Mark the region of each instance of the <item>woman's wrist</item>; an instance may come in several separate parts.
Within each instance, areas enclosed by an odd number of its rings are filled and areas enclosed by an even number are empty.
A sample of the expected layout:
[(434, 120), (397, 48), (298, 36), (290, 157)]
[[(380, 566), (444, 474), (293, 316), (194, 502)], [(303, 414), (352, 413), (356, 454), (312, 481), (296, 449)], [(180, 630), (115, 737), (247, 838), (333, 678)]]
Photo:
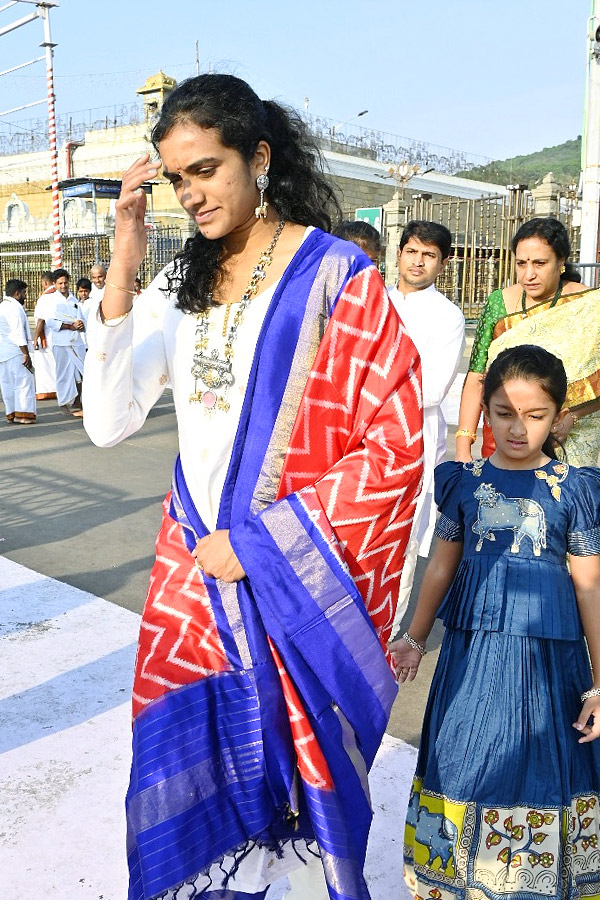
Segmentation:
[(133, 287), (133, 281), (138, 273), (139, 265), (136, 265), (124, 259), (119, 259), (115, 251), (106, 275), (106, 279), (120, 285), (122, 284)]
[(582, 703), (591, 698), (600, 696), (600, 688), (596, 687), (592, 687), (586, 691), (581, 694), (581, 701)]
[(426, 645), (425, 641), (421, 641), (416, 639), (410, 632), (406, 631), (402, 635), (402, 639), (413, 649), (417, 650), (420, 654), (423, 658), (426, 654)]
[(428, 628), (426, 623), (424, 623), (420, 626), (416, 621), (413, 625), (412, 621), (409, 626), (405, 631), (404, 634), (408, 634), (414, 641), (424, 647), (430, 634), (431, 628)]
[(110, 320), (126, 315), (132, 308), (132, 299), (135, 295), (134, 286), (134, 280), (138, 270), (122, 265), (115, 265), (111, 264), (106, 276), (106, 285), (102, 302), (101, 317)]
[(471, 437), (464, 435), (455, 435), (455, 446), (457, 450), (463, 453), (471, 454), (474, 441)]

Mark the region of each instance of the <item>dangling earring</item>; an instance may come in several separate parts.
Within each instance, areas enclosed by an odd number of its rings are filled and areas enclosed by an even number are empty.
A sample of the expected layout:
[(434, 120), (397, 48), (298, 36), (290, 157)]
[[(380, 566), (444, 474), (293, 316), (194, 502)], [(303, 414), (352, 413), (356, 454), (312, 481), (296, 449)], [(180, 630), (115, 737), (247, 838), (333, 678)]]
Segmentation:
[(257, 219), (263, 218), (267, 218), (268, 203), (264, 197), (265, 192), (269, 185), (268, 171), (269, 167), (265, 166), (265, 173), (258, 176), (256, 180), (256, 185), (260, 193), (260, 200), (259, 204), (255, 209), (255, 215)]
[(564, 274), (566, 270), (566, 267), (563, 265), (560, 271), (560, 274)]

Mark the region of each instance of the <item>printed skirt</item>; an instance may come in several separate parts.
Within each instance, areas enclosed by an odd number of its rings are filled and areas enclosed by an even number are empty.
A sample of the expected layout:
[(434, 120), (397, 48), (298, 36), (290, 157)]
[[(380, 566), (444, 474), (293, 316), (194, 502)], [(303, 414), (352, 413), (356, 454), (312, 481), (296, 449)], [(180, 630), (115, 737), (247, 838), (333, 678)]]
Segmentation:
[(474, 900), (479, 898), (533, 900), (541, 896), (559, 898), (600, 897), (600, 741), (579, 745), (580, 734), (572, 727), (581, 709), (580, 695), (592, 682), (585, 641), (549, 640), (482, 631), (472, 632), (448, 629), (444, 639), (427, 706), (423, 735), (405, 828), (404, 876), (412, 895), (419, 900)]

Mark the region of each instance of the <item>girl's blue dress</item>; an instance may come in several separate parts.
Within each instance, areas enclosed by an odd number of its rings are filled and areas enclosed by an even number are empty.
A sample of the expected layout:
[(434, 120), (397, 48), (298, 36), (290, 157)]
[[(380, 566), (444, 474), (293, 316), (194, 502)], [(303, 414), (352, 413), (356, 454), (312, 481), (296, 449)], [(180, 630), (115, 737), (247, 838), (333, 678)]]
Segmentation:
[(436, 469), (436, 498), (441, 514), (435, 532), (444, 540), (464, 542), (464, 557), (438, 615), (447, 627), (431, 689), (405, 832), (405, 879), (415, 897), (436, 900), (503, 898), (509, 895), (536, 900), (540, 897), (600, 897), (600, 741), (580, 745), (573, 725), (581, 709), (580, 694), (591, 687), (592, 676), (566, 556), (600, 554), (600, 469), (570, 467), (554, 460), (537, 470), (500, 470), (487, 460), (467, 464), (447, 462)]

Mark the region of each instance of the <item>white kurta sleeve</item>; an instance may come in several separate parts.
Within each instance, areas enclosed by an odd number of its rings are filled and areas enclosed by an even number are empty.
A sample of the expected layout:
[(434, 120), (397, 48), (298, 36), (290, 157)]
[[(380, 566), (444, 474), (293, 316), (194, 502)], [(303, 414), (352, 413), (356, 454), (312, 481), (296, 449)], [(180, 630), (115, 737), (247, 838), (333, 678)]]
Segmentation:
[(22, 307), (12, 306), (9, 311), (10, 333), (10, 338), (15, 344), (19, 348), (28, 346), (28, 332), (26, 315)]
[(465, 319), (459, 308), (447, 302), (448, 308), (443, 317), (441, 316), (431, 323), (426, 350), (421, 354), (423, 401), (424, 408), (439, 406), (448, 392), (456, 376), (464, 347), (465, 341)]
[(58, 332), (61, 330), (63, 323), (63, 319), (60, 317), (62, 312), (64, 314), (65, 310), (61, 308), (61, 304), (60, 299), (51, 298), (52, 300), (45, 309), (45, 327), (54, 332)]
[(87, 333), (88, 351), (86, 356), (83, 384), (84, 426), (92, 442), (99, 446), (110, 447), (130, 436), (142, 426), (150, 410), (162, 394), (169, 377), (162, 328), (162, 310), (165, 305), (150, 295), (135, 304), (133, 311), (124, 321), (114, 326), (103, 325), (98, 313), (89, 316)]

